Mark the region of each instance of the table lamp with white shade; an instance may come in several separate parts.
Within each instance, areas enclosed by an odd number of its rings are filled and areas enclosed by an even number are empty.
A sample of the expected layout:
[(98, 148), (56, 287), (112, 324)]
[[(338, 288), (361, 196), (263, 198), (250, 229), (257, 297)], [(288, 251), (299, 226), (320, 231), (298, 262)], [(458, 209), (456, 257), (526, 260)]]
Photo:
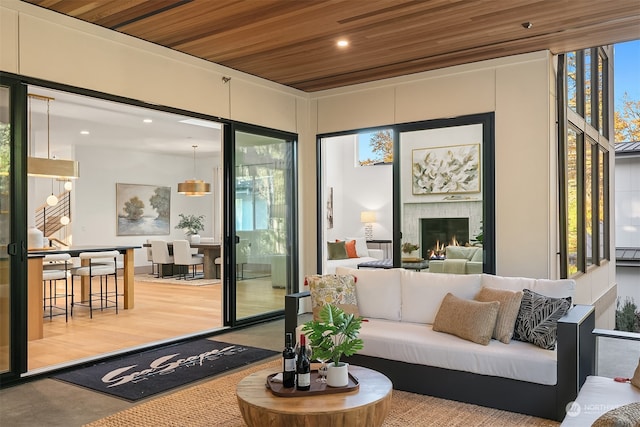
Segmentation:
[(376, 213), (372, 211), (362, 211), (360, 216), (361, 222), (365, 224), (365, 240), (373, 240), (373, 223), (376, 222)]

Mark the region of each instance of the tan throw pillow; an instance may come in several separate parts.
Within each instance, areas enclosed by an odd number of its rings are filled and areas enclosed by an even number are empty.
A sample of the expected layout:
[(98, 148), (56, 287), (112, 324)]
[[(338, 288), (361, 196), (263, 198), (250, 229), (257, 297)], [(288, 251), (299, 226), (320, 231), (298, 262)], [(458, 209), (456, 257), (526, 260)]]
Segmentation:
[(483, 287), (474, 298), (476, 301), (485, 302), (498, 301), (500, 305), (495, 326), (492, 337), (506, 344), (508, 344), (513, 336), (515, 324), (518, 314), (523, 295), (523, 291), (515, 291)]
[(635, 427), (640, 425), (640, 402), (635, 402), (618, 407), (602, 414), (590, 427)]
[(640, 388), (640, 361), (639, 359), (639, 363), (635, 370), (634, 374), (630, 381), (632, 385), (638, 388)]
[(432, 330), (448, 333), (473, 342), (484, 345), (488, 345), (492, 336), (496, 322), (500, 303), (496, 301), (490, 302), (482, 302), (458, 298), (449, 292), (444, 298), (436, 315)]
[(359, 312), (357, 304), (355, 284), (355, 280), (354, 276), (348, 275), (339, 275), (332, 274), (328, 275), (317, 275), (307, 276), (305, 280), (309, 287), (311, 297), (313, 317), (314, 320), (319, 320), (318, 316), (320, 311), (325, 304), (331, 304), (340, 308), (349, 314), (353, 314), (359, 317)]

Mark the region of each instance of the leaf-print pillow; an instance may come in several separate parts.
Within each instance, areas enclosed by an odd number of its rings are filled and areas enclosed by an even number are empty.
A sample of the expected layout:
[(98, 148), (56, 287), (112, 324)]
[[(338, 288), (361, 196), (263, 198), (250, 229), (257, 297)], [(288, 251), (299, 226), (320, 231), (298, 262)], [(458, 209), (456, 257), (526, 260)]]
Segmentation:
[(514, 332), (514, 339), (532, 343), (542, 348), (551, 350), (555, 349), (557, 337), (557, 321), (568, 312), (571, 306), (571, 298), (552, 298), (539, 294), (524, 288), (519, 312), (516, 321)]

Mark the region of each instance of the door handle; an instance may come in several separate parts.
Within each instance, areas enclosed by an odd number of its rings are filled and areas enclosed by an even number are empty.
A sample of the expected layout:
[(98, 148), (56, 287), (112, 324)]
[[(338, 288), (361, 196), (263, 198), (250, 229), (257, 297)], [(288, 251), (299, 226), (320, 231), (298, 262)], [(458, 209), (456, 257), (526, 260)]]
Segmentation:
[(240, 237), (236, 235), (235, 234), (234, 240), (237, 245), (240, 241)]
[(12, 256), (16, 256), (18, 254), (17, 247), (18, 249), (18, 245), (15, 243), (9, 243), (7, 246), (7, 253)]

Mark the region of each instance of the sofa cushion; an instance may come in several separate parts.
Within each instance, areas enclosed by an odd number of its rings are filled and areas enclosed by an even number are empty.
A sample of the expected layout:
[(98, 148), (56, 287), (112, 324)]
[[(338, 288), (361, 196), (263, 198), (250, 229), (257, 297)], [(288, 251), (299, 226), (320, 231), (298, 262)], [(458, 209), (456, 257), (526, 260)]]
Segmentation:
[(557, 321), (568, 312), (571, 307), (571, 298), (552, 298), (524, 289), (523, 296), (514, 330), (514, 339), (529, 342), (542, 348), (552, 350), (555, 348), (557, 336)]
[(339, 242), (327, 242), (327, 246), (328, 258), (329, 260), (342, 259), (347, 259), (348, 257), (344, 240)]
[(369, 255), (368, 251), (368, 247), (366, 241), (364, 237), (347, 237), (346, 240), (353, 240), (357, 243), (355, 243), (356, 252), (358, 257), (366, 257)]
[(313, 316), (314, 320), (319, 320), (318, 316), (320, 311), (325, 304), (331, 304), (340, 308), (346, 312), (360, 317), (357, 301), (354, 276), (348, 275), (340, 275), (330, 274), (328, 275), (311, 275), (304, 278), (309, 287), (311, 298)]
[(481, 288), (481, 275), (458, 275), (437, 273), (419, 272), (407, 270), (402, 270), (401, 282), (402, 286), (402, 322), (408, 322), (433, 324), (436, 314), (445, 295), (449, 292), (460, 298), (472, 299)]
[(506, 344), (508, 344), (513, 336), (516, 319), (518, 315), (523, 293), (522, 291), (513, 291), (483, 287), (473, 299), (483, 302), (498, 301), (500, 305), (495, 326), (492, 337)]
[(590, 427), (634, 427), (640, 425), (640, 402), (633, 402), (608, 411), (601, 415)]
[(353, 269), (342, 267), (338, 267), (335, 272), (342, 275), (347, 274), (356, 277), (356, 293), (360, 315), (366, 318), (375, 318), (399, 321), (401, 318), (401, 312), (400, 269)]
[(556, 352), (543, 349), (528, 343), (513, 340), (508, 346), (496, 340), (491, 340), (487, 346), (479, 345), (452, 335), (433, 331), (431, 325), (390, 321), (377, 319), (372, 319), (367, 322), (363, 322), (359, 336), (364, 342), (364, 348), (357, 354), (404, 362), (507, 378), (540, 384), (553, 385), (557, 383), (557, 373)]
[(458, 298), (451, 293), (447, 293), (442, 302), (433, 324), (433, 330), (439, 332), (443, 332), (455, 335), (461, 338), (483, 345), (488, 345), (491, 339), (496, 322), (498, 312), (500, 305), (499, 301), (483, 302)]
[(499, 276), (486, 274), (482, 274), (482, 286), (487, 287), (501, 289), (507, 289), (515, 291), (521, 291), (528, 289), (534, 292), (553, 298), (562, 298), (569, 297), (574, 298), (575, 294), (575, 281), (571, 279), (561, 279), (557, 280)]

